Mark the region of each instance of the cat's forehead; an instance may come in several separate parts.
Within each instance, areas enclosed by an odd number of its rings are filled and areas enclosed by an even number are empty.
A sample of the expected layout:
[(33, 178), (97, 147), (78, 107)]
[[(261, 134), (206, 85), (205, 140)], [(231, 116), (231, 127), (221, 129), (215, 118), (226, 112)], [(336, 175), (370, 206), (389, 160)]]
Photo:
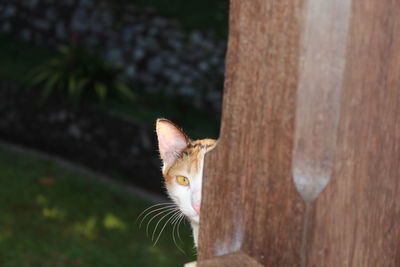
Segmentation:
[(202, 161), (205, 153), (212, 149), (215, 145), (216, 141), (212, 139), (205, 139), (193, 141), (182, 151), (179, 157), (168, 169), (165, 174), (168, 176), (173, 175), (193, 175), (197, 174), (200, 170)]
[(212, 139), (201, 139), (203, 140), (198, 140), (190, 142), (187, 147), (183, 152), (183, 154), (189, 154), (204, 153), (211, 149), (215, 146), (216, 141)]

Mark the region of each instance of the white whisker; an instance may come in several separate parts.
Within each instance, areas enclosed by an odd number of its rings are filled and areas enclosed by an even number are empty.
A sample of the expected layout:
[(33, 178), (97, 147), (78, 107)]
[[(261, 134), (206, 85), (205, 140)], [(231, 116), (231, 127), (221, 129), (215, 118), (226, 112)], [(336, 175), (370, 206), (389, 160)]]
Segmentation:
[[(151, 237), (152, 241), (154, 240), (154, 236), (160, 222), (166, 217), (172, 213), (174, 213), (178, 212), (178, 209), (177, 208), (173, 210), (166, 214), (160, 219), (159, 220), (156, 225), (153, 231), (152, 238)], [(174, 216), (173, 214), (172, 217)]]
[(179, 214), (180, 213), (176, 214), (174, 220), (170, 223), (173, 225), (172, 232), (172, 237), (175, 245), (178, 247), (177, 242), (176, 244), (175, 233), (175, 228), (176, 224), (175, 223), (177, 218), (179, 218)]
[(173, 230), (172, 235), (173, 233), (173, 239), (174, 237), (174, 233), (176, 222), (180, 215), (180, 212), (178, 212), (172, 216), (174, 216), (174, 218), (171, 222), (171, 225), (173, 225)]
[(175, 225), (177, 221), (181, 215), (183, 213), (177, 212), (174, 216), (174, 220), (172, 221), (171, 222), (172, 225)]
[(168, 214), (175, 211), (176, 208), (170, 208), (166, 210), (164, 210), (162, 211), (152, 217), (148, 222), (146, 228), (146, 234), (149, 235), (149, 227), (152, 221), (157, 217), (162, 215), (163, 214), (168, 213)]
[(177, 232), (179, 240), (182, 241), (180, 234), (180, 226), (183, 220), (186, 221), (185, 218), (186, 217), (182, 214), (178, 223)]
[(151, 214), (156, 213), (154, 212), (160, 211), (173, 209), (176, 207), (172, 206), (169, 206), (165, 207), (158, 208), (155, 210), (153, 210), (149, 212), (144, 216), (143, 217), (140, 223), (139, 228), (141, 228), (143, 222), (146, 218), (147, 217)]
[(177, 214), (179, 215), (175, 218), (173, 222), (170, 222), (174, 225), (173, 228), (172, 234), (174, 243), (179, 250), (186, 255), (185, 251), (181, 248), (180, 247), (177, 243), (175, 236), (175, 232), (177, 224), (178, 224), (181, 219), (183, 215), (184, 214)]
[(161, 230), (154, 244), (152, 245), (154, 246), (156, 245), (163, 231), (167, 225), (169, 221), (173, 218), (173, 216), (167, 220)]
[(173, 203), (158, 203), (160, 204), (156, 204), (151, 206), (147, 208), (142, 212), (139, 215), (136, 220), (137, 221), (139, 220), (141, 216), (145, 214), (147, 211), (151, 209), (162, 205), (167, 206), (175, 206), (175, 204)]

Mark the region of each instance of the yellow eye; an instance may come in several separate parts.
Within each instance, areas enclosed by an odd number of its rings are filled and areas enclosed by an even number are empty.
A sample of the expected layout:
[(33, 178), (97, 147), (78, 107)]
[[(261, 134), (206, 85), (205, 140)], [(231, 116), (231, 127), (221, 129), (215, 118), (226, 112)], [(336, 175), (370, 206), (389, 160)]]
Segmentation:
[(177, 176), (176, 179), (179, 184), (185, 186), (189, 185), (189, 179), (187, 177), (183, 176)]

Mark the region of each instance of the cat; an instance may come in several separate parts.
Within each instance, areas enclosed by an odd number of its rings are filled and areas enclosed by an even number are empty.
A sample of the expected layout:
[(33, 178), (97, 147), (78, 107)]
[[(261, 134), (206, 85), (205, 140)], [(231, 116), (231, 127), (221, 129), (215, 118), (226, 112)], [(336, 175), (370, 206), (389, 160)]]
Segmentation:
[(168, 194), (172, 200), (178, 207), (183, 214), (187, 217), (191, 224), (193, 232), (194, 243), (197, 248), (198, 245), (198, 238), (200, 218), (201, 195), (204, 157), (206, 153), (212, 150), (216, 145), (217, 141), (213, 139), (205, 139), (192, 141), (187, 137), (185, 133), (174, 124), (168, 120), (164, 119), (158, 119), (156, 123), (156, 130), (158, 142), (159, 153), (163, 164), (162, 168), (162, 172)]

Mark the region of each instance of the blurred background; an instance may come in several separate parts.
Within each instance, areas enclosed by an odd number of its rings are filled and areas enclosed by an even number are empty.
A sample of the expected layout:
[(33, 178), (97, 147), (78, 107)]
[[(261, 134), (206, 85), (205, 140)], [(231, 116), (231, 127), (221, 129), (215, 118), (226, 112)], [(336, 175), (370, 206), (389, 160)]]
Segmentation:
[(228, 14), (228, 0), (1, 0), (0, 4), (0, 262), (1, 266), (179, 266), (194, 259), (195, 255), (189, 224), (177, 217), (158, 215), (157, 206), (140, 215), (147, 208), (155, 204), (167, 201), (163, 186), (154, 127), (156, 117), (168, 118), (183, 128), (191, 138), (217, 138), (221, 108)]

